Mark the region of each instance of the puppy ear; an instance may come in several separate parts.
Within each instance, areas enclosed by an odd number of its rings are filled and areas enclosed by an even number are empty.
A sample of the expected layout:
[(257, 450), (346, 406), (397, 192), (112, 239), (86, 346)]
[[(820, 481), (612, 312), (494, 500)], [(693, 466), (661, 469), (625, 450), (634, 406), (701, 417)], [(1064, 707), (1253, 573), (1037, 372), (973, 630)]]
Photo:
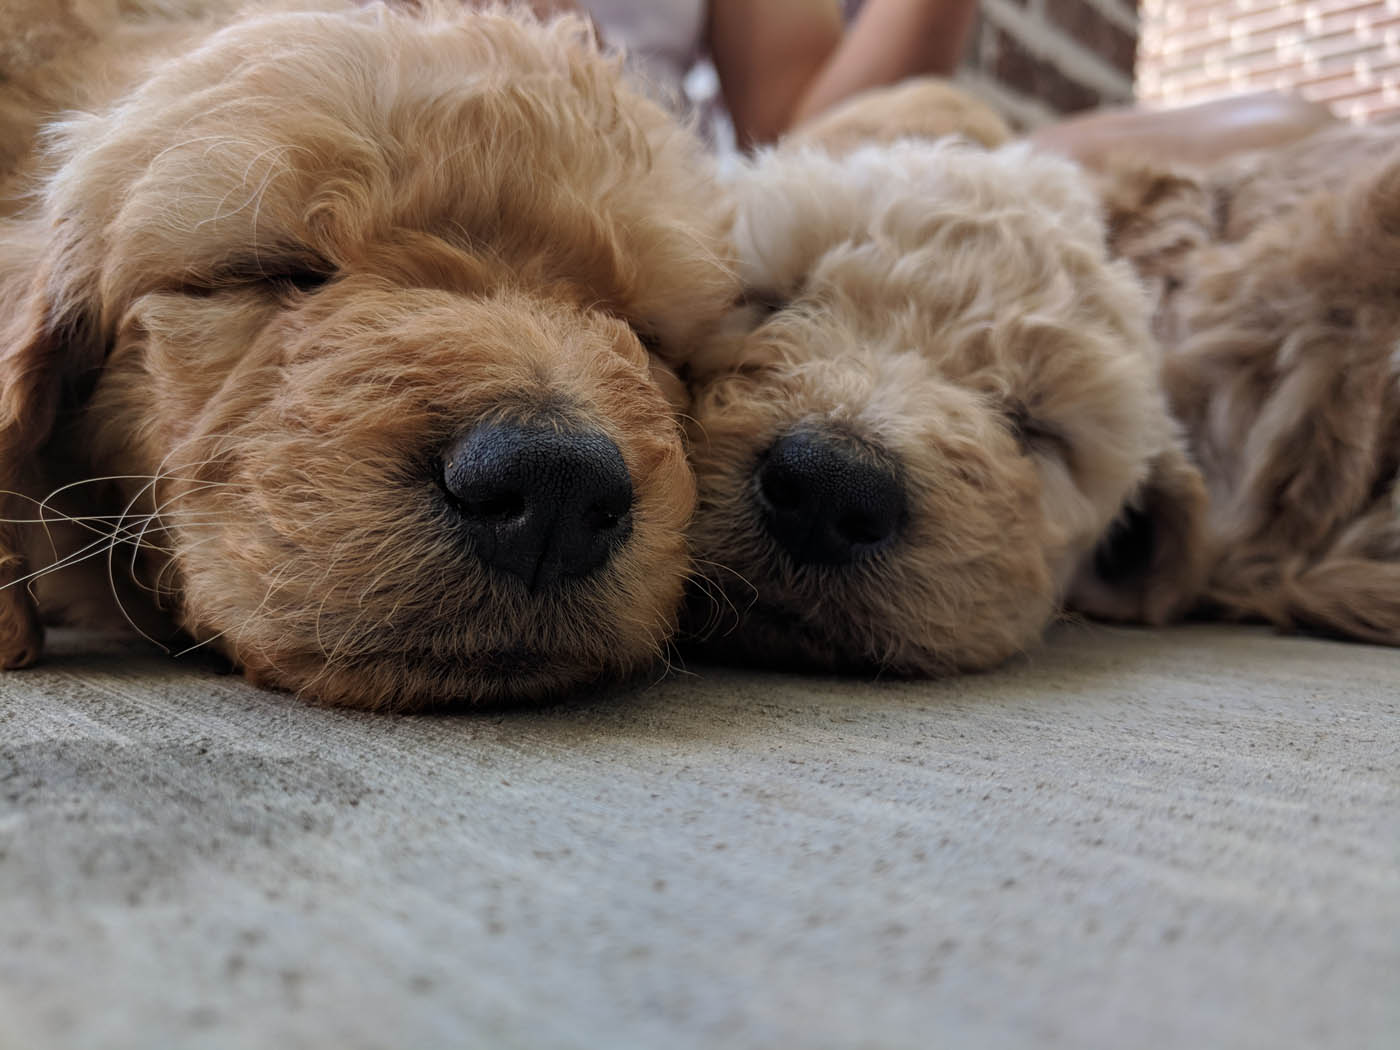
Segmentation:
[(1104, 211), (1110, 254), (1135, 261), (1151, 258), (1184, 246), (1200, 244), (1212, 239), (1216, 224), (1216, 202), (1203, 176), (1186, 167), (1168, 167), (1124, 161), (1111, 164), (1096, 180)]
[(1196, 251), (1214, 242), (1224, 198), (1218, 199), (1203, 177), (1187, 168), (1167, 168), (1132, 161), (1111, 164), (1096, 181), (1103, 205), (1109, 256), (1128, 260), (1141, 279), (1149, 295), (1154, 332), (1160, 339), (1172, 337), (1171, 310), (1174, 296), (1190, 279), (1191, 262)]
[(1188, 612), (1201, 596), (1209, 566), (1206, 533), (1207, 492), (1201, 474), (1180, 449), (1173, 447), (1159, 454), (1151, 463), (1148, 477), (1095, 548), (1083, 560), (1072, 579), (1066, 599), (1067, 607), (1095, 618), (1123, 622), (1161, 624)]
[(25, 237), (23, 228), (8, 231), (0, 244), (6, 255), (0, 274), (0, 305), (10, 313), (0, 325), (0, 668), (24, 667), (39, 657), (43, 634), (32, 597), (22, 581), (27, 572), (19, 526), (8, 522), (27, 516), (17, 493), (25, 490), (41, 473), (41, 454), (64, 404), (76, 399), (102, 363), (102, 348), (92, 297), (81, 289), (86, 282), (62, 265), (57, 252), (45, 257), (37, 247), (38, 237)]

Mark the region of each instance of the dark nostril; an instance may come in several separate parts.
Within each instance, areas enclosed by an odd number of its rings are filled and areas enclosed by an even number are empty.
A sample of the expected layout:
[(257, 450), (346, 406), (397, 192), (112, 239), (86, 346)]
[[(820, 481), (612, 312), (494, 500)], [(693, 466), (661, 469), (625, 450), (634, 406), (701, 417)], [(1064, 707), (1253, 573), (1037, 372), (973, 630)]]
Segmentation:
[(506, 519), (518, 516), (525, 511), (526, 501), (522, 494), (515, 491), (503, 491), (494, 493), (484, 494), (478, 498), (463, 501), (462, 506), (465, 512), (483, 519)]
[(794, 510), (800, 505), (802, 498), (802, 489), (798, 478), (785, 470), (760, 471), (759, 479), (762, 492), (769, 505), (778, 510)]
[(479, 424), (449, 444), (443, 451), (441, 483), (466, 531), (474, 554), (489, 568), (520, 578), (531, 591), (549, 589), (567, 579), (586, 577), (604, 566), (631, 534), (633, 494), (631, 479), (618, 447), (602, 432), (541, 423), (502, 422)]
[(869, 555), (891, 543), (902, 527), (906, 511), (905, 493), (894, 469), (882, 455), (861, 440), (815, 427), (797, 429), (779, 438), (765, 454), (756, 472), (757, 502), (769, 533), (798, 564), (847, 564)]
[(888, 536), (888, 521), (874, 513), (851, 512), (843, 515), (836, 521), (836, 527), (840, 535), (852, 544), (877, 544)]
[(609, 507), (601, 503), (595, 503), (586, 510), (584, 516), (585, 525), (590, 528), (600, 530), (614, 529), (626, 512), (622, 507)]

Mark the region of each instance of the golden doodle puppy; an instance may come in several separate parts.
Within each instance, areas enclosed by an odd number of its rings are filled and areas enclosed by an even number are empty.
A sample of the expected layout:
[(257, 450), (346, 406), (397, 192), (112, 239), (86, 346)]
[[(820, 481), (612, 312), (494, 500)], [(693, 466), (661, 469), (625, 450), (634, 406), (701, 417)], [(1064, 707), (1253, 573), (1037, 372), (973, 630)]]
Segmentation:
[(1204, 171), (1124, 161), (1111, 166), (1103, 184), (1113, 250), (1135, 263), (1155, 296), (1155, 327), (1165, 349), (1163, 384), (1209, 486), (1207, 611), (1393, 645), (1400, 644), (1400, 514), (1396, 483), (1400, 462), (1400, 308), (1400, 136), (1392, 125), (1369, 128), (1338, 126), (1286, 147), (1230, 160)]
[(1200, 573), (1194, 555), (1203, 486), (1183, 453), (1159, 386), (1144, 297), (1130, 267), (1107, 257), (1098, 200), (1074, 166), (1015, 145), (990, 152), (953, 139), (866, 147), (838, 159), (816, 149), (781, 149), (755, 159), (731, 184), (738, 210), (735, 239), (748, 300), (693, 360), (692, 455), (701, 492), (693, 539), (704, 585), (695, 589), (688, 627), (709, 650), (724, 656), (810, 667), (929, 674), (989, 667), (1033, 643), (1067, 598), (1085, 611), (1127, 619), (1163, 620), (1189, 599)]
[[(63, 120), (37, 156), (10, 158), (10, 191), (35, 197), (0, 222), (0, 473), (8, 522), (0, 536), (0, 663), (28, 665), (40, 654), (41, 621), (86, 615), (95, 595), (131, 578), (124, 611), (144, 626), (129, 593), (146, 593), (193, 641), (218, 647), (255, 680), (324, 701), (381, 709), (528, 697), (649, 666), (673, 632), (688, 565), (684, 532), (696, 497), (676, 412), (684, 393), (673, 373), (702, 330), (734, 300), (722, 204), (698, 141), (625, 83), (579, 19), (541, 24), (522, 14), (429, 1), (400, 8), (335, 2), (274, 4), (229, 18), (178, 20), (180, 2), (110, 3), (125, 13), (90, 34), (85, 58), (34, 62), (2, 86), (7, 104), (70, 94), (90, 112)], [(114, 92), (104, 99), (80, 72), (100, 68)], [(101, 580), (77, 576), (85, 559)]]
[(845, 153), (865, 145), (892, 142), (901, 138), (936, 139), (957, 134), (990, 149), (1006, 144), (1013, 138), (1011, 128), (995, 110), (949, 81), (935, 77), (913, 77), (891, 86), (872, 89), (855, 95), (802, 123), (782, 140), (786, 146), (816, 145), (830, 154)]

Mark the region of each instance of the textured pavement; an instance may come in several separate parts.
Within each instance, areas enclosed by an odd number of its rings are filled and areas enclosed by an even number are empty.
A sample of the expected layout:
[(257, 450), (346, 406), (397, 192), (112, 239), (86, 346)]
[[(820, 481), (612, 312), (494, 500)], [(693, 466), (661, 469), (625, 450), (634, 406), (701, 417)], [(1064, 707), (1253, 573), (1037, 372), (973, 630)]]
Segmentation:
[(131, 644), (59, 635), (43, 668), (0, 676), (0, 1048), (328, 1047), (715, 1048), (1393, 1048), (1400, 1045), (1400, 651), (1275, 636), (1264, 630), (1200, 626), (1155, 632), (1067, 626), (1043, 649), (996, 673), (937, 682), (862, 682), (699, 668), (655, 685), (524, 713), (391, 718), (317, 709)]

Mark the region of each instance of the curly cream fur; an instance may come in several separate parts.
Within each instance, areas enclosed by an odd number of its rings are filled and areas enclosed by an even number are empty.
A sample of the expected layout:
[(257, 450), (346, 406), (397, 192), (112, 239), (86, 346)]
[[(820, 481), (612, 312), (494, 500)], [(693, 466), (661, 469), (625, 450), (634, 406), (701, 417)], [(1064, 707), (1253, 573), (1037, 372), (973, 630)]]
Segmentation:
[[(263, 4), (219, 30), (168, 2), (163, 58), (143, 55), (108, 102), (64, 122), (35, 164), (39, 205), (0, 224), (0, 468), (5, 486), (34, 499), (78, 481), (54, 506), (98, 515), (138, 578), (196, 641), (214, 643), (257, 680), (327, 701), (382, 708), (531, 696), (648, 665), (672, 631), (687, 566), (684, 531), (695, 497), (667, 373), (733, 297), (720, 204), (697, 140), (620, 80), (618, 62), (600, 55), (580, 20), (540, 24), (519, 13), (428, 2), (407, 10), (332, 2)], [(619, 447), (635, 487), (633, 536), (601, 572), (550, 595), (533, 595), (489, 573), (469, 554), (435, 483), (433, 461), (442, 444), (476, 423), (505, 416), (572, 422), (601, 430)], [(0, 591), (0, 655), (11, 666), (37, 655), (37, 621), (23, 584)], [(53, 560), (41, 527), (11, 526), (0, 542), (10, 580)], [(76, 587), (57, 573), (39, 580), (49, 617), (62, 613)], [(332, 277), (313, 291), (261, 278), (313, 265)], [(95, 49), (122, 55), (147, 28), (116, 22)], [(7, 518), (34, 518), (33, 503), (12, 498)]]
[[(1072, 586), (1111, 615), (1165, 615), (1181, 598), (1147, 593), (1142, 579), (1104, 583), (1085, 563), (1127, 505), (1154, 506), (1146, 497), (1162, 479), (1189, 494), (1200, 484), (1184, 461), (1158, 385), (1144, 299), (1129, 267), (1107, 260), (1096, 199), (1074, 167), (1015, 146), (988, 152), (954, 141), (858, 149), (844, 158), (788, 148), (761, 157), (735, 177), (736, 241), (749, 298), (777, 307), (744, 306), (692, 361), (695, 397), (692, 442), (701, 500), (693, 535), (707, 586), (697, 589), (690, 627), (724, 653), (810, 665), (934, 673), (990, 666), (1033, 643)], [(910, 503), (907, 525), (893, 546), (851, 566), (797, 567), (766, 534), (753, 500), (755, 466), (772, 441), (795, 426), (815, 424), (850, 434), (895, 463)]]

